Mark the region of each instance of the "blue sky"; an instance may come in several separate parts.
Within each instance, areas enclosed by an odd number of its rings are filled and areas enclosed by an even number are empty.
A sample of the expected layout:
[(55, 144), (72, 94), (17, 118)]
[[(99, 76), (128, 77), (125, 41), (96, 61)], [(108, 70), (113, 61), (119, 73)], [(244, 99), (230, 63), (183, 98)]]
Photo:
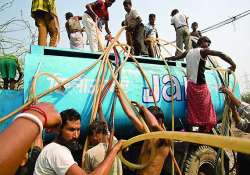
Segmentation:
[[(175, 40), (175, 33), (174, 29), (170, 24), (170, 14), (172, 10), (176, 8), (189, 17), (189, 21), (190, 25), (194, 21), (199, 22), (199, 29), (203, 29), (209, 26), (250, 9), (250, 0), (201, 0), (173, 0), (169, 1), (165, 0), (133, 0), (133, 7), (137, 9), (142, 18), (144, 23), (147, 23), (149, 13), (155, 13), (157, 17), (157, 24), (160, 37), (166, 39), (167, 41), (171, 41)], [(246, 84), (243, 77), (246, 74), (250, 75), (250, 57), (248, 53), (250, 50), (250, 39), (249, 35), (250, 23), (250, 15), (247, 16), (242, 18), (235, 22), (205, 34), (212, 40), (211, 48), (222, 51), (231, 56), (237, 65), (237, 76), (241, 84), (241, 89), (246, 90)], [(57, 0), (57, 7), (59, 19), (61, 27), (61, 40), (58, 47), (69, 47), (68, 39), (64, 27), (65, 20), (64, 15), (66, 12), (70, 11), (77, 15), (82, 15), (85, 10), (85, 5), (90, 2), (93, 2), (90, 0)], [(13, 6), (0, 15), (0, 21), (4, 21), (12, 17), (20, 17), (20, 11), (22, 11), (23, 15), (35, 29), (33, 20), (30, 16), (30, 8), (32, 0), (15, 0)], [(121, 22), (124, 18), (125, 12), (122, 5), (123, 0), (116, 0), (115, 4), (110, 9), (110, 29), (113, 34), (119, 30)], [(24, 34), (15, 34), (15, 37), (22, 39)], [(0, 0), (1, 3), (8, 0)], [(124, 36), (120, 39), (124, 41)], [(250, 85), (248, 88), (250, 92)]]

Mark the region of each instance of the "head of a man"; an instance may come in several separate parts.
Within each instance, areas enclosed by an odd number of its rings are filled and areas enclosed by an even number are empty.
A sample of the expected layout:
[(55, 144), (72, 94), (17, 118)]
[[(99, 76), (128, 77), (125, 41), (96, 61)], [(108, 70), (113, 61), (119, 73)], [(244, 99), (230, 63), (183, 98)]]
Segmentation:
[(174, 9), (173, 11), (172, 9), (171, 15), (172, 17), (176, 15), (178, 12), (179, 14), (179, 10), (178, 9)]
[(116, 0), (106, 0), (105, 3), (107, 7), (111, 7), (112, 5), (115, 1)]
[(88, 133), (90, 144), (90, 145), (94, 146), (100, 143), (105, 143), (106, 141), (106, 139), (108, 135), (108, 128), (106, 123), (105, 122), (96, 120), (97, 121), (92, 122), (89, 127), (89, 131)]
[(73, 14), (71, 12), (67, 12), (65, 15), (66, 20), (69, 20), (72, 16), (73, 18)]
[(79, 143), (77, 142), (80, 134), (81, 121), (80, 120), (80, 115), (76, 110), (72, 109), (68, 109), (66, 110), (65, 110), (60, 113), (62, 121), (62, 124), (60, 128), (59, 135), (58, 139), (59, 143), (70, 148), (74, 149), (74, 147)]
[(211, 42), (211, 41), (208, 37), (204, 36), (203, 36), (199, 38), (197, 42), (197, 46), (203, 48), (208, 48), (210, 46)]
[(132, 8), (132, 4), (131, 0), (124, 0), (123, 5), (126, 12), (130, 12)]
[(155, 25), (155, 23), (156, 15), (154, 14), (149, 14), (149, 21), (150, 25)]
[[(165, 128), (164, 123), (164, 114), (160, 107), (156, 106), (152, 106), (148, 107), (148, 109), (155, 117), (158, 122), (159, 125), (163, 128)], [(143, 115), (142, 111), (140, 111), (140, 114)]]
[(198, 27), (198, 23), (197, 22), (193, 22), (191, 25), (191, 28), (194, 30), (192, 31), (196, 31)]

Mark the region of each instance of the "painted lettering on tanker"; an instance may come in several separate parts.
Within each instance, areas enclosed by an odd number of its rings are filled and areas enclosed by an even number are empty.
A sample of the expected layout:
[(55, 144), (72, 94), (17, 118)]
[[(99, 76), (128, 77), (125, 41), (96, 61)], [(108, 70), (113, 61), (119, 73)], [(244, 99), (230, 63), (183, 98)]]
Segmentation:
[[(153, 95), (154, 94), (156, 102), (159, 102), (161, 98), (161, 96), (163, 100), (167, 102), (171, 102), (171, 81), (169, 75), (164, 75), (161, 79), (161, 76), (159, 75), (152, 75), (152, 89), (153, 93), (151, 93), (149, 88), (148, 87), (144, 87), (143, 90), (142, 98), (142, 102), (146, 103), (150, 103), (154, 102)], [(175, 101), (181, 101), (185, 99), (185, 91), (184, 91), (186, 88), (186, 78), (184, 78), (184, 83), (182, 84), (176, 76), (172, 76), (173, 84), (173, 96)], [(185, 89), (183, 91), (183, 85)]]
[[(84, 94), (94, 94), (96, 79), (92, 79), (85, 76), (86, 77), (80, 77), (72, 81), (65, 85), (65, 89), (68, 90), (74, 90), (79, 92), (77, 93)], [(54, 79), (53, 79), (49, 77), (48, 76), (47, 80), (49, 83), (49, 88), (51, 88), (58, 84), (57, 83)], [(129, 81), (127, 80), (123, 80), (121, 84), (124, 89), (128, 88)], [(57, 77), (60, 77), (59, 80), (62, 81), (66, 80), (66, 78), (58, 76), (57, 74)], [(114, 83), (113, 83), (110, 89), (111, 92), (115, 91), (114, 90)], [(109, 81), (107, 80), (105, 80), (104, 83), (105, 84)]]

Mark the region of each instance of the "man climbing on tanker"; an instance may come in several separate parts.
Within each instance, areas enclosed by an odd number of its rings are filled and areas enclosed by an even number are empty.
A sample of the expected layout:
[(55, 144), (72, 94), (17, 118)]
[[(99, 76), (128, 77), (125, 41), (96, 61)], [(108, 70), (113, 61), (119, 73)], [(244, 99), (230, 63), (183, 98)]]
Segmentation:
[(187, 87), (187, 124), (191, 127), (195, 126), (199, 127), (199, 131), (202, 132), (209, 133), (216, 124), (217, 123), (215, 111), (212, 102), (209, 90), (206, 83), (205, 74), (205, 66), (206, 62), (209, 57), (207, 56), (218, 56), (223, 60), (231, 65), (229, 68), (231, 71), (235, 71), (236, 65), (230, 57), (225, 54), (221, 52), (209, 49), (211, 42), (209, 38), (205, 36), (199, 38), (197, 44), (197, 48), (192, 49), (181, 54), (182, 55), (165, 58), (168, 60), (175, 60), (182, 59), (186, 57), (187, 67), (187, 80), (188, 78)]
[[(162, 170), (165, 158), (169, 155), (170, 149), (170, 142), (169, 140), (161, 139), (156, 139), (148, 141), (144, 141), (139, 157), (139, 163), (145, 163), (149, 161), (150, 160), (151, 152), (151, 151), (154, 145), (156, 150), (156, 154), (155, 156), (148, 166), (140, 170), (138, 170), (137, 174), (140, 175), (160, 175)], [(159, 107), (155, 106), (151, 106), (148, 108), (136, 102), (132, 102), (132, 104), (136, 106), (140, 111), (140, 113), (144, 118), (146, 123), (151, 131), (165, 131), (164, 120), (164, 116), (163, 112)], [(118, 97), (120, 101), (122, 107), (124, 111), (132, 122), (137, 130), (141, 133), (146, 133), (146, 129), (143, 124), (133, 111), (126, 103), (119, 89), (117, 87), (116, 92)]]
[(90, 48), (92, 52), (97, 52), (98, 50), (98, 40), (97, 25), (100, 24), (100, 20), (104, 23), (105, 27), (105, 32), (106, 30), (107, 34), (105, 38), (109, 38), (108, 39), (112, 38), (111, 31), (110, 32), (108, 21), (109, 23), (109, 15), (108, 8), (111, 7), (115, 0), (97, 0), (97, 1), (90, 3), (86, 5), (86, 10), (82, 18), (83, 25), (85, 28), (86, 33), (89, 41)]

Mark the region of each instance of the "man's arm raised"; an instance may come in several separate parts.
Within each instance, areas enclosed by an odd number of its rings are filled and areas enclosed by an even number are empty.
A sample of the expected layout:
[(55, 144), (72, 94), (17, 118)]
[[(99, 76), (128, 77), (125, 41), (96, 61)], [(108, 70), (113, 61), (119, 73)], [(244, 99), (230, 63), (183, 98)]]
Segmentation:
[(228, 68), (230, 69), (232, 69), (230, 70), (235, 71), (236, 67), (236, 65), (232, 59), (228, 56), (222, 52), (208, 49), (201, 49), (200, 53), (203, 58), (205, 58), (209, 55), (213, 56), (217, 56), (221, 58), (223, 60), (231, 65), (232, 66)]
[(135, 114), (133, 110), (127, 105), (125, 100), (123, 96), (122, 98), (122, 96), (119, 89), (117, 87), (116, 89), (117, 97), (119, 98), (121, 105), (124, 111), (132, 122), (133, 122), (134, 125), (139, 132), (144, 133), (145, 131), (145, 129), (142, 123), (139, 119)]

